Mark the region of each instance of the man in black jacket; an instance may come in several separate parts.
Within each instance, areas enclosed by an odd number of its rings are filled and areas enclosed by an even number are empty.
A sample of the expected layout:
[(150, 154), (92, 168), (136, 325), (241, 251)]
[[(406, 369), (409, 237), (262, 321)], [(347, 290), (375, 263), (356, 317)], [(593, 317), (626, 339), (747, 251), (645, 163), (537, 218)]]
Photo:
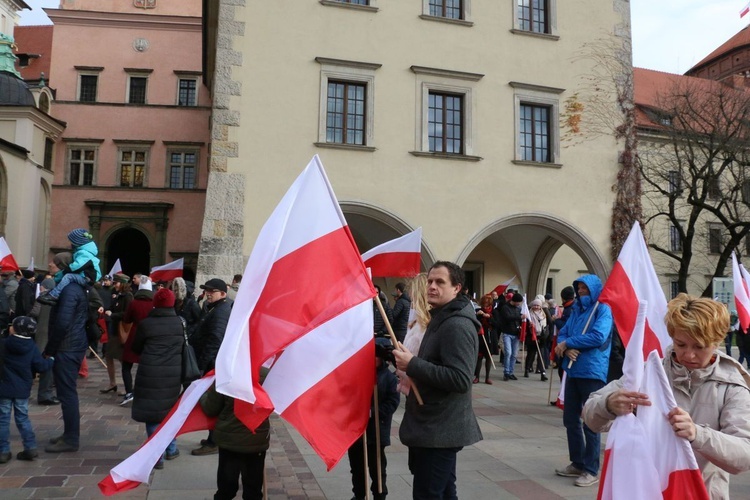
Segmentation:
[(514, 369), (518, 352), (519, 339), (521, 327), (521, 323), (525, 316), (521, 313), (520, 308), (523, 302), (523, 296), (515, 292), (510, 301), (502, 305), (499, 312), (500, 320), (500, 330), (502, 337), (504, 356), (504, 381), (513, 380), (518, 380), (514, 373)]
[[(190, 340), (190, 344), (194, 347), (199, 367), (204, 373), (214, 369), (216, 357), (223, 340), (231, 311), (231, 304), (227, 299), (227, 284), (222, 280), (214, 277), (199, 287), (204, 290), (206, 306)], [(218, 448), (213, 439), (213, 432), (210, 431), (207, 439), (201, 441), (201, 448), (193, 449), (191, 453), (198, 456), (214, 454), (218, 453)]]
[(21, 270), (22, 277), (19, 281), (15, 297), (15, 305), (14, 309), (16, 317), (21, 316), (28, 316), (35, 303), (36, 288), (34, 271), (29, 270)]
[(408, 328), (408, 319), (412, 301), (405, 290), (405, 284), (402, 282), (398, 282), (395, 287), (395, 292), (393, 295), (397, 298), (393, 310), (393, 328), (395, 335), (399, 342), (403, 342)]

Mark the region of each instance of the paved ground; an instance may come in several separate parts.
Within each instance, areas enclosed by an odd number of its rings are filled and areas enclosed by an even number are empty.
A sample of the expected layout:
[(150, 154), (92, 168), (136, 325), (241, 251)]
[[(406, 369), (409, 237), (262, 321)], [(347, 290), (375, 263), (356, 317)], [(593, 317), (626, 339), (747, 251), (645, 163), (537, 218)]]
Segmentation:
[[(460, 499), (592, 499), (596, 497), (596, 488), (576, 488), (570, 479), (555, 477), (554, 468), (567, 464), (567, 448), (560, 410), (548, 405), (548, 384), (540, 381), (538, 376), (513, 382), (503, 382), (500, 370), (492, 373), (493, 385), (474, 385), (474, 407), (484, 435), (484, 441), (461, 451), (458, 462), (458, 489)], [(89, 378), (80, 380), (82, 419), (82, 448), (78, 453), (58, 454), (41, 453), (35, 462), (12, 461), (0, 467), (0, 499), (51, 498), (97, 498), (101, 496), (96, 484), (108, 474), (109, 469), (131, 454), (145, 439), (144, 427), (130, 420), (130, 409), (118, 406), (119, 398), (112, 394), (100, 395), (97, 390), (106, 385), (105, 370), (94, 360)], [(267, 457), (268, 498), (272, 500), (291, 499), (351, 499), (350, 478), (346, 457), (332, 472), (326, 472), (323, 463), (293, 429), (276, 418), (273, 423), (272, 446)], [(194, 433), (177, 439), (183, 455), (167, 463), (164, 470), (154, 472), (150, 485), (119, 495), (123, 498), (147, 498), (151, 500), (213, 498), (217, 456), (193, 457), (188, 453), (204, 437), (203, 433)], [(394, 444), (387, 449), (390, 497), (397, 500), (410, 498), (411, 477), (408, 473), (406, 448), (397, 441), (398, 427), (403, 411), (403, 405), (396, 415), (393, 430)], [(61, 434), (60, 407), (40, 407), (31, 399), (30, 412), (41, 451), (48, 438)], [(732, 478), (731, 499), (750, 499), (750, 472)], [(11, 437), (14, 456), (21, 448), (19, 435), (13, 426)]]

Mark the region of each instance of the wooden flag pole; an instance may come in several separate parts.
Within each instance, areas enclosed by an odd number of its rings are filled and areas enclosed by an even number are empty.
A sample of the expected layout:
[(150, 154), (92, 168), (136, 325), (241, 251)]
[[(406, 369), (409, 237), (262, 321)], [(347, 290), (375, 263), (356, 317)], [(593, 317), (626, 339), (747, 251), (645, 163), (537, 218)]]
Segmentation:
[(99, 361), (105, 368), (106, 370), (107, 366), (106, 364), (101, 358), (91, 346), (89, 346), (89, 349)]
[(379, 495), (382, 494), (383, 489), (382, 484), (381, 457), (381, 440), (379, 420), (379, 411), (378, 388), (376, 382), (374, 389), (374, 402), (373, 419), (375, 427), (376, 447), (377, 482), (377, 490)]
[[(404, 351), (403, 346), (398, 341), (388, 319), (385, 310), (380, 300), (376, 295), (373, 299), (380, 313), (390, 337), (393, 346), (400, 351)], [(411, 384), (411, 388), (414, 392), (415, 397), (419, 405), (424, 405), (423, 401), (415, 383), (414, 379), (410, 379)]]
[(481, 336), (483, 340), (492, 365), (493, 369), (496, 370), (496, 367), (491, 353), (486, 339), (486, 335), (479, 335)]
[(363, 443), (364, 473), (365, 496), (365, 500), (369, 500), (370, 498), (368, 485), (369, 481), (368, 468), (367, 438), (367, 432), (365, 428), (362, 438)]
[[(549, 385), (548, 396), (547, 401), (551, 402), (552, 381), (553, 377), (553, 373), (550, 373), (549, 378)], [(550, 367), (552, 366), (550, 363)]]

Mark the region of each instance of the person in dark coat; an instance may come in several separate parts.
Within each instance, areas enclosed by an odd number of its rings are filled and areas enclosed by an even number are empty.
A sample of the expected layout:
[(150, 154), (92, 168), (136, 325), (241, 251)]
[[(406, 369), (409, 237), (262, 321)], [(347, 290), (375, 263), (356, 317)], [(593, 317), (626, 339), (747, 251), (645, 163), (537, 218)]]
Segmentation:
[(206, 415), (217, 418), (213, 437), (218, 448), (217, 490), (214, 500), (230, 500), (235, 498), (239, 488), (238, 482), (241, 475), (243, 491), (242, 498), (246, 500), (261, 500), (263, 496), (263, 474), (265, 457), (270, 441), (270, 424), (268, 419), (264, 420), (253, 434), (234, 414), (234, 399), (216, 392), (214, 384), (202, 397), (200, 401), (201, 406)]
[[(385, 320), (381, 314), (380, 311), (375, 302), (373, 302), (374, 328), (374, 335), (377, 337), (388, 337), (389, 335), (385, 322)], [(384, 293), (380, 289), (377, 285), (375, 287), (378, 293), (378, 297), (386, 314), (387, 320), (389, 324), (393, 325), (393, 313), (391, 308)]]
[(500, 330), (502, 334), (503, 349), (504, 355), (504, 381), (513, 380), (517, 380), (514, 371), (518, 350), (521, 328), (521, 323), (525, 316), (521, 312), (521, 306), (523, 302), (523, 296), (515, 292), (509, 301), (507, 301), (500, 309)]
[(8, 296), (7, 296), (3, 287), (5, 283), (3, 281), (0, 277), (0, 282), (2, 282), (0, 288), (0, 330), (4, 330), (8, 326), (10, 319), (10, 309)]
[[(190, 343), (194, 348), (199, 367), (203, 373), (214, 369), (216, 357), (223, 340), (231, 311), (231, 304), (227, 298), (227, 285), (222, 279), (214, 278), (209, 280), (200, 287), (204, 290), (206, 303), (204, 312), (190, 339)], [(219, 453), (219, 449), (213, 439), (214, 431), (210, 431), (207, 439), (201, 441), (201, 446), (191, 451), (193, 455), (199, 456)]]
[(134, 364), (139, 363), (139, 356), (132, 350), (132, 346), (139, 323), (148, 316), (153, 307), (153, 298), (152, 283), (148, 276), (143, 275), (140, 279), (139, 290), (135, 293), (134, 298), (128, 306), (122, 320), (123, 328), (128, 330), (127, 337), (123, 346), (122, 371), (122, 376), (125, 389), (125, 394), (119, 406), (124, 406), (130, 403), (133, 399), (133, 391), (132, 368)]
[[(35, 343), (39, 350), (43, 350), (46, 345), (48, 338), (49, 317), (52, 306), (36, 302), (29, 315), (36, 320), (37, 324), (35, 338)], [(37, 404), (47, 406), (60, 404), (59, 399), (55, 396), (55, 392), (53, 386), (53, 375), (51, 369), (50, 370), (40, 373), (37, 391)], [(40, 284), (40, 291), (48, 291), (55, 287), (53, 278), (46, 278)]]
[(46, 372), (53, 366), (54, 358), (43, 358), (33, 339), (36, 328), (36, 320), (27, 316), (17, 316), (9, 329), (10, 335), (7, 339), (0, 339), (0, 351), (4, 357), (0, 374), (0, 463), (6, 463), (11, 459), (10, 444), (10, 419), (12, 410), (17, 428), (22, 439), (24, 449), (16, 455), (19, 460), (32, 460), (38, 456), (36, 438), (28, 414), (28, 401), (35, 372)]
[(111, 298), (111, 307), (105, 310), (105, 317), (108, 318), (110, 327), (108, 335), (108, 340), (105, 355), (109, 380), (109, 386), (100, 390), (100, 393), (106, 393), (111, 392), (116, 393), (117, 389), (115, 374), (115, 360), (122, 362), (123, 346), (119, 336), (119, 328), (123, 317), (130, 303), (133, 299), (133, 295), (131, 292), (130, 277), (121, 273), (112, 276), (114, 281)]
[(396, 301), (392, 310), (393, 318), (393, 327), (394, 333), (399, 342), (403, 342), (408, 328), (408, 321), (411, 304), (411, 299), (405, 289), (405, 283), (401, 282), (396, 284), (394, 296), (396, 297)]
[[(64, 433), (60, 436), (51, 439), (45, 451), (52, 453), (59, 452), (73, 452), (78, 450), (80, 438), (80, 414), (77, 390), (78, 373), (88, 346), (86, 327), (89, 301), (86, 287), (72, 282), (62, 290), (57, 302), (51, 309), (49, 322), (48, 341), (43, 353), (55, 358), (53, 372), (57, 395), (61, 403), (64, 425)], [(57, 254), (56, 259), (62, 254)]]
[[(179, 398), (181, 389), (182, 359), (182, 349), (184, 342), (183, 323), (174, 310), (175, 296), (170, 290), (163, 288), (154, 293), (153, 308), (137, 327), (131, 350), (140, 357), (133, 392), (132, 418), (136, 421), (145, 423), (147, 436), (151, 436)], [(167, 448), (165, 457), (168, 461), (180, 455), (174, 439)], [(163, 467), (163, 458), (156, 465), (157, 470)]]
[(175, 296), (175, 312), (184, 319), (186, 323), (186, 327), (189, 335), (193, 332), (201, 317), (201, 308), (197, 303), (191, 291), (189, 293), (187, 284), (182, 277), (176, 277), (171, 284), (171, 289)]
[(36, 292), (35, 277), (34, 272), (29, 270), (21, 270), (22, 276), (18, 283), (18, 287), (15, 298), (15, 309), (14, 307), (15, 316), (28, 316), (34, 305)]
[[(371, 490), (375, 500), (384, 500), (388, 492), (386, 481), (386, 473), (387, 461), (384, 448), (391, 444), (390, 437), (392, 418), (399, 404), (400, 394), (397, 388), (398, 381), (394, 373), (389, 370), (387, 362), (376, 356), (376, 381), (378, 396), (378, 415), (377, 424), (374, 415), (374, 406), (371, 406), (370, 416), (366, 430), (367, 436), (367, 452), (368, 468), (371, 481)], [(348, 455), (352, 480), (352, 489), (355, 500), (365, 499), (366, 487), (364, 468), (364, 441), (361, 436), (348, 450)], [(378, 494), (378, 472), (376, 452), (377, 448), (375, 425), (379, 426), (380, 440), (380, 468), (382, 484), (382, 492)], [(378, 341), (390, 345), (388, 339), (378, 339)]]

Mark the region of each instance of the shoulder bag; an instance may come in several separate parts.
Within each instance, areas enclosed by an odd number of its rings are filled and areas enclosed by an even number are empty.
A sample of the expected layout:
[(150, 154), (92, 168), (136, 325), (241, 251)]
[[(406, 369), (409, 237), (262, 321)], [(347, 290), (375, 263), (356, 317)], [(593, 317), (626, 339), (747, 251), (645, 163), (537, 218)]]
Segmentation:
[(185, 319), (179, 316), (181, 321), (183, 330), (184, 342), (182, 350), (182, 365), (181, 380), (183, 384), (188, 384), (191, 382), (200, 378), (201, 374), (193, 347), (189, 344), (188, 339)]

